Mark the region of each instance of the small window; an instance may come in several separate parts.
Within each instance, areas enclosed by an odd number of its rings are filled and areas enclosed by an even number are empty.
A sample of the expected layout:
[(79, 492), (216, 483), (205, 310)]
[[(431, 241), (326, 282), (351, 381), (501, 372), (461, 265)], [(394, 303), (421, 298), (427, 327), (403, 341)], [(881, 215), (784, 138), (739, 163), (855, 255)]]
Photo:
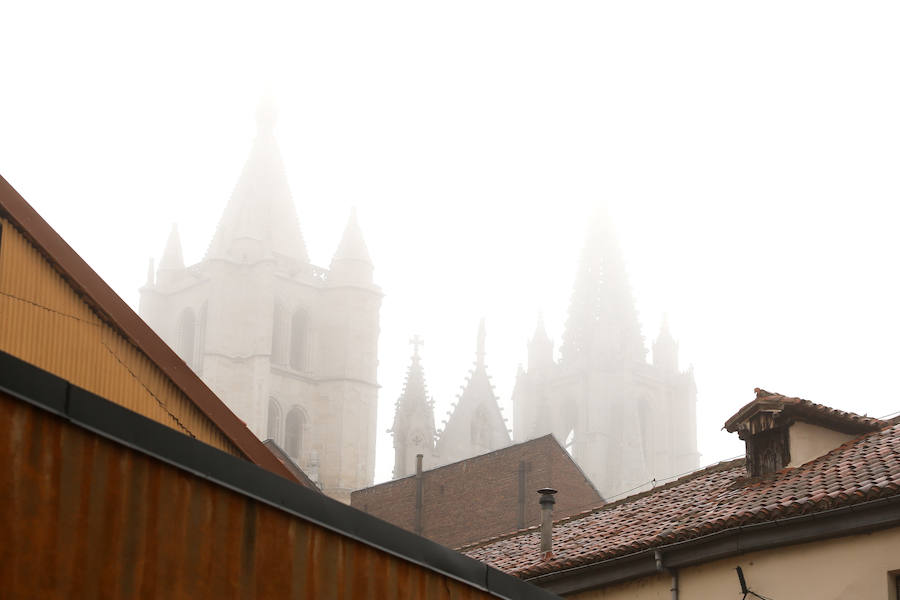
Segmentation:
[(295, 312), (292, 318), (291, 325), (291, 343), (290, 366), (294, 369), (300, 371), (306, 370), (307, 366), (308, 326), (308, 316), (305, 310), (300, 309)]
[(267, 420), (267, 437), (280, 444), (281, 442), (282, 414), (282, 410), (280, 405), (275, 398), (270, 398), (269, 400)]
[(293, 459), (298, 460), (300, 459), (303, 447), (303, 436), (305, 427), (308, 420), (306, 415), (302, 408), (298, 407), (293, 407), (286, 417), (285, 430), (285, 450)]
[(476, 411), (473, 419), (470, 425), (470, 440), (473, 447), (487, 449), (493, 449), (491, 443), (491, 434), (488, 413), (484, 405), (480, 405)]

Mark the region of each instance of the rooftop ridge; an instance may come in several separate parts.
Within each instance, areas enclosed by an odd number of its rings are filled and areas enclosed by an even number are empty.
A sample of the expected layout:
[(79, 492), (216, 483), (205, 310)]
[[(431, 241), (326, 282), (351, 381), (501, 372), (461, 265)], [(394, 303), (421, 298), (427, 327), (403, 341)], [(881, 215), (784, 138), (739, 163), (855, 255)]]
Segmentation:
[[(701, 476), (717, 472), (724, 471), (743, 465), (745, 461), (743, 457), (719, 462), (686, 474), (675, 480), (651, 489), (627, 496), (619, 500), (553, 521), (554, 525), (566, 523), (584, 518), (590, 515), (612, 509), (688, 482)], [(467, 550), (498, 541), (518, 536), (532, 530), (540, 530), (540, 525), (529, 527), (458, 547), (459, 551)]]

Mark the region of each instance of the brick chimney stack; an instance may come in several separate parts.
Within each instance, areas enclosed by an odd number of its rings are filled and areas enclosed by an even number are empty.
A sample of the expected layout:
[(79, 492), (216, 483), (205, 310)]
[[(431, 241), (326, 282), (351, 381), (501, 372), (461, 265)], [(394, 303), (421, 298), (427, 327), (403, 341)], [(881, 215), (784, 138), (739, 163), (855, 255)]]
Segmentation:
[(547, 488), (543, 488), (537, 491), (541, 495), (539, 501), (541, 508), (542, 517), (541, 522), (541, 554), (542, 560), (549, 560), (553, 558), (552, 547), (552, 518), (553, 506), (556, 502), (554, 497), (557, 492), (557, 489)]

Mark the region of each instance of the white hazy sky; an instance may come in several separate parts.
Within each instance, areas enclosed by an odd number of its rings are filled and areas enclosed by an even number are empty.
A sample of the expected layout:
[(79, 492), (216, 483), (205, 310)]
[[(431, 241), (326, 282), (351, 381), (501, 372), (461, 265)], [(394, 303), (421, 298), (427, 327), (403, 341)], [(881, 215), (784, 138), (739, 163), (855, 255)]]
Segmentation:
[(648, 345), (666, 311), (681, 346), (681, 365), (694, 364), (699, 392), (698, 425), (703, 464), (742, 453), (738, 439), (719, 430), (727, 417), (752, 398), (756, 386), (876, 416), (900, 410), (896, 379), (900, 333), (898, 202), (900, 183), (900, 3), (892, 2), (707, 1), (480, 2), (153, 3), (149, 4), (11, 2), (0, 7), (0, 172), (133, 307), (150, 257), (159, 257), (171, 222), (179, 223), (188, 262), (200, 260), (251, 145), (256, 102), (268, 87), (281, 107), (277, 133), (312, 261), (327, 267), (351, 207), (356, 205), (385, 295), (381, 319), (378, 481), (391, 477), (392, 449), (386, 433), (408, 363), (410, 334), (424, 335), (426, 377), (442, 420), (473, 362), (478, 317), (487, 318), (489, 369), (511, 424), (511, 388), (538, 310), (543, 309), (551, 336), (559, 340), (586, 219), (596, 202), (606, 201), (616, 222)]

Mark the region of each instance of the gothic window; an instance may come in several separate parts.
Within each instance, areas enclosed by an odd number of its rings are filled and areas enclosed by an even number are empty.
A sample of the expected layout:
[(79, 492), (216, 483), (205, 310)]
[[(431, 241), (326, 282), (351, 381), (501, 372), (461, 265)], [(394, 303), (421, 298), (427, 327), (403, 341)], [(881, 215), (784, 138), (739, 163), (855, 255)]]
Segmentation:
[(294, 460), (299, 460), (301, 455), (303, 444), (303, 437), (304, 429), (308, 420), (306, 415), (302, 408), (298, 407), (293, 407), (287, 415), (285, 427), (285, 450)]
[(273, 312), (271, 346), (271, 359), (272, 363), (282, 365), (286, 363), (286, 356), (287, 326), (285, 310), (280, 304), (275, 304)]
[(176, 352), (189, 366), (193, 366), (195, 339), (196, 321), (194, 313), (192, 309), (186, 308), (180, 314), (177, 321), (177, 331)]
[(280, 405), (275, 398), (269, 398), (267, 421), (267, 437), (279, 443), (281, 439), (282, 415), (282, 410)]
[(491, 448), (490, 441), (491, 443), (490, 427), (488, 423), (488, 415), (484, 405), (480, 405), (476, 411), (472, 421), (470, 431), (472, 446), (478, 448)]
[(308, 314), (302, 309), (298, 309), (293, 315), (291, 323), (291, 342), (290, 365), (293, 369), (300, 371), (306, 370), (307, 364), (308, 330)]

